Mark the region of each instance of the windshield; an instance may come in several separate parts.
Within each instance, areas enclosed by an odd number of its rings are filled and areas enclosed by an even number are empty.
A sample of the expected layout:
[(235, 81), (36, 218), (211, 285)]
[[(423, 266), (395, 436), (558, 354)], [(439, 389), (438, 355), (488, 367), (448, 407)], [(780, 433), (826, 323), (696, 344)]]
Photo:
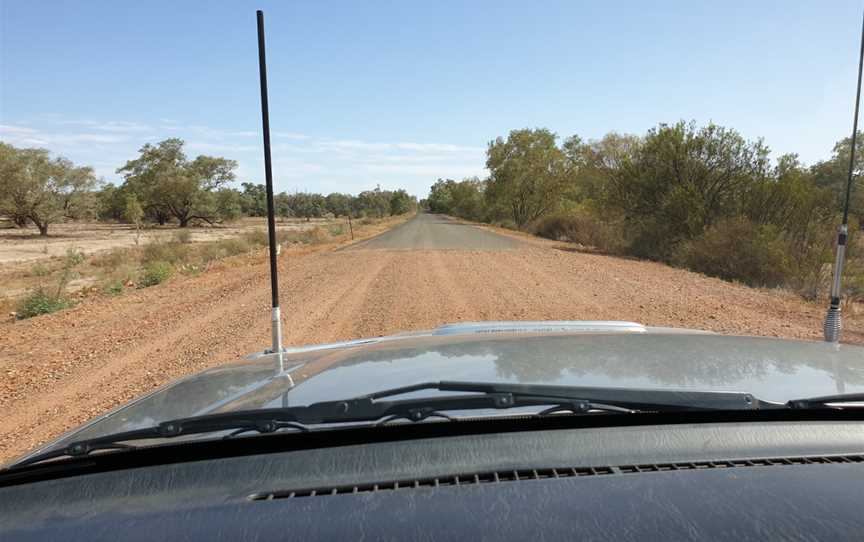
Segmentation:
[[(864, 191), (856, 184), (864, 159), (862, 139), (852, 135), (859, 31), (859, 5), (805, 5), (781, 14), (766, 5), (588, 5), (552, 2), (527, 5), (268, 5), (266, 25), (247, 5), (150, 2), (110, 9), (97, 3), (41, 3), (7, 0), (0, 5), (0, 380), (0, 464), (37, 449), (207, 414), (308, 406), (426, 382), (454, 381), (626, 389), (739, 392), (780, 404), (798, 398), (864, 392), (864, 236)], [(446, 396), (450, 392), (424, 388), (403, 398)], [(537, 413), (547, 407), (531, 403), (518, 413)]]

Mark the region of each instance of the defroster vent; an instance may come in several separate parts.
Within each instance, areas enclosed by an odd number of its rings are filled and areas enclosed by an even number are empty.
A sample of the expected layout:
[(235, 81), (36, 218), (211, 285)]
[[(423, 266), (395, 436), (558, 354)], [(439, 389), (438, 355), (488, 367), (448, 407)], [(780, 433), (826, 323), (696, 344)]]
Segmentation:
[(490, 484), (535, 480), (569, 478), (591, 476), (624, 475), (641, 473), (730, 468), (783, 466), (815, 464), (850, 463), (864, 463), (864, 455), (833, 455), (831, 456), (816, 456), (725, 460), (720, 461), (685, 462), (588, 467), (570, 467), (495, 471), (357, 484), (334, 485), (311, 488), (286, 489), (252, 494), (248, 497), (254, 501), (279, 499), (338, 495), (452, 486), (467, 487)]

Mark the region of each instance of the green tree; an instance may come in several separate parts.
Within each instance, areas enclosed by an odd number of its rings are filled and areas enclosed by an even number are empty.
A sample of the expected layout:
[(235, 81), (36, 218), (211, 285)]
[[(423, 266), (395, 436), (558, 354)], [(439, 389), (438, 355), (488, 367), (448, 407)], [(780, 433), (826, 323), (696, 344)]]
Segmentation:
[[(831, 158), (817, 163), (811, 169), (816, 186), (827, 188), (834, 195), (834, 208), (839, 211), (844, 204), (850, 159), (851, 143), (851, 136), (842, 139), (835, 144)], [(850, 201), (850, 214), (861, 220), (864, 216), (864, 190), (858, 181), (864, 171), (864, 133), (859, 132), (857, 139), (856, 159), (853, 169), (854, 178)]]
[(136, 230), (135, 245), (139, 244), (141, 228), (143, 224), (144, 214), (145, 214), (143, 208), (137, 198), (134, 194), (127, 195), (123, 212), (123, 219), (128, 222), (134, 225)]
[(335, 192), (326, 196), (325, 201), (325, 209), (329, 212), (338, 217), (341, 216), (346, 216), (351, 212), (352, 204), (352, 197), (349, 195)]
[(382, 218), (386, 216), (390, 213), (390, 194), (378, 186), (373, 190), (362, 191), (357, 198), (357, 202), (359, 210), (362, 214), (367, 216), (372, 215)]
[(521, 228), (543, 215), (555, 209), (564, 193), (569, 166), (561, 149), (557, 147), (555, 134), (546, 129), (523, 129), (511, 131), (507, 139), (499, 138), (489, 144), (486, 163), (490, 176), (485, 193), (491, 208), (508, 213), (517, 226)]
[(181, 227), (186, 227), (193, 220), (201, 220), (211, 223), (221, 220), (212, 193), (234, 179), (235, 161), (219, 157), (199, 156), (190, 162), (182, 150), (184, 142), (177, 138), (165, 140), (156, 145), (145, 144), (139, 151), (140, 155), (137, 159), (129, 161), (117, 171), (125, 177), (125, 184), (143, 203), (145, 210), (149, 210), (161, 224), (169, 216), (175, 217)]
[(456, 182), (448, 178), (447, 180), (439, 178), (431, 188), (429, 196), (427, 200), (427, 205), (430, 212), (448, 214), (451, 212), (453, 201), (452, 189)]
[(292, 212), (293, 216), (304, 218), (308, 221), (312, 218), (318, 218), (324, 215), (325, 209), (325, 202), (324, 197), (319, 194), (303, 192), (297, 192), (288, 196), (288, 204)]
[(96, 202), (92, 191), (99, 185), (91, 167), (77, 167), (70, 161), (64, 158), (50, 159), (48, 151), (43, 149), (19, 149), (0, 142), (0, 213), (11, 217), (16, 224), (23, 225), (28, 220), (34, 223), (42, 236), (47, 236), (49, 226), (63, 218), (84, 218), (95, 213)]
[(408, 194), (404, 189), (399, 189), (392, 192), (390, 196), (389, 208), (390, 215), (399, 215), (407, 213), (413, 210), (416, 206), (416, 202), (413, 197)]
[(243, 195), (238, 191), (231, 188), (221, 188), (214, 192), (216, 214), (223, 220), (232, 221), (237, 219), (244, 215), (243, 208)]
[(769, 175), (768, 150), (761, 141), (747, 142), (737, 132), (712, 124), (701, 128), (683, 121), (671, 126), (663, 124), (650, 130), (633, 156), (623, 156), (617, 169), (606, 177), (607, 188), (603, 197), (606, 207), (622, 212), (631, 233), (631, 248), (636, 255), (653, 259), (669, 260), (675, 247), (679, 242), (699, 236), (709, 226), (720, 219), (733, 216), (740, 212), (743, 198), (753, 184)]
[(250, 216), (255, 216), (262, 217), (267, 215), (266, 187), (262, 184), (257, 184), (246, 182), (241, 183), (242, 191), (241, 207), (243, 215)]

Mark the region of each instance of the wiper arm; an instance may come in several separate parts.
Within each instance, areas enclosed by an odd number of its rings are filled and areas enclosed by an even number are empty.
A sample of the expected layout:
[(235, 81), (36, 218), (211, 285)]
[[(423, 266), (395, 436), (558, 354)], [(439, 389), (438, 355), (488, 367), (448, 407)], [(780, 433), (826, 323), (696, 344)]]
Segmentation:
[(786, 404), (787, 408), (800, 409), (837, 408), (862, 408), (862, 406), (851, 406), (850, 403), (860, 403), (864, 404), (864, 394), (860, 393), (850, 393), (846, 394), (842, 394), (814, 397), (789, 400)]
[[(286, 427), (306, 431), (310, 425), (386, 421), (405, 419), (416, 422), (431, 417), (451, 418), (443, 412), (452, 411), (499, 409), (533, 406), (551, 406), (538, 414), (543, 415), (565, 411), (577, 414), (595, 411), (611, 413), (628, 413), (695, 410), (739, 410), (781, 406), (756, 400), (750, 394), (734, 392), (643, 390), (620, 388), (601, 388), (447, 381), (440, 381), (390, 389), (350, 399), (315, 403), (305, 406), (227, 412), (165, 421), (155, 426), (74, 442), (64, 448), (35, 455), (17, 463), (16, 467), (65, 456), (83, 456), (99, 450), (135, 448), (123, 442), (176, 437), (226, 431), (233, 431), (228, 437), (244, 432), (272, 433)], [(423, 390), (436, 390), (444, 392), (469, 392), (464, 394), (394, 400), (387, 398)]]

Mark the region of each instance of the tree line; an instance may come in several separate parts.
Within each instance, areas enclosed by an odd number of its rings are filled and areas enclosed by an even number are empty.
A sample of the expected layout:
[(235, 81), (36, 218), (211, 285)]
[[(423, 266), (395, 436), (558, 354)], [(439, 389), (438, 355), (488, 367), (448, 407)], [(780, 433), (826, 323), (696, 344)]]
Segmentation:
[[(0, 141), (0, 216), (8, 219), (17, 227), (36, 226), (41, 235), (47, 235), (51, 224), (70, 219), (99, 219), (134, 223), (149, 222), (161, 225), (176, 223), (182, 228), (194, 223), (218, 223), (246, 216), (266, 216), (265, 185), (245, 182), (235, 189), (237, 162), (226, 158), (202, 155), (190, 160), (183, 151), (184, 141), (173, 138), (154, 144), (145, 144), (136, 156), (116, 171), (124, 180), (119, 186), (100, 182), (90, 166), (77, 166), (66, 158), (52, 158), (46, 149), (18, 148)], [(407, 213), (416, 209), (416, 199), (404, 190), (384, 190), (379, 187), (356, 194), (332, 193), (328, 195), (304, 192), (274, 194), (275, 212), (280, 217), (297, 217), (309, 219), (329, 215), (340, 217), (382, 217)]]
[[(424, 204), (429, 210), (530, 231), (547, 237), (579, 243), (604, 252), (651, 259), (758, 286), (791, 286), (809, 295), (816, 295), (824, 280), (844, 194), (851, 143), (849, 137), (836, 143), (830, 158), (806, 167), (794, 153), (772, 159), (763, 140), (747, 140), (734, 130), (713, 124), (702, 126), (682, 121), (672, 125), (660, 124), (641, 136), (611, 133), (593, 142), (572, 135), (559, 144), (557, 135), (546, 129), (520, 129), (490, 142), (487, 149), (488, 178), (438, 179)], [(864, 192), (854, 189), (850, 213), (856, 225), (864, 212)], [(864, 276), (853, 242), (849, 274)], [(863, 149), (857, 149), (856, 176), (864, 165)]]

